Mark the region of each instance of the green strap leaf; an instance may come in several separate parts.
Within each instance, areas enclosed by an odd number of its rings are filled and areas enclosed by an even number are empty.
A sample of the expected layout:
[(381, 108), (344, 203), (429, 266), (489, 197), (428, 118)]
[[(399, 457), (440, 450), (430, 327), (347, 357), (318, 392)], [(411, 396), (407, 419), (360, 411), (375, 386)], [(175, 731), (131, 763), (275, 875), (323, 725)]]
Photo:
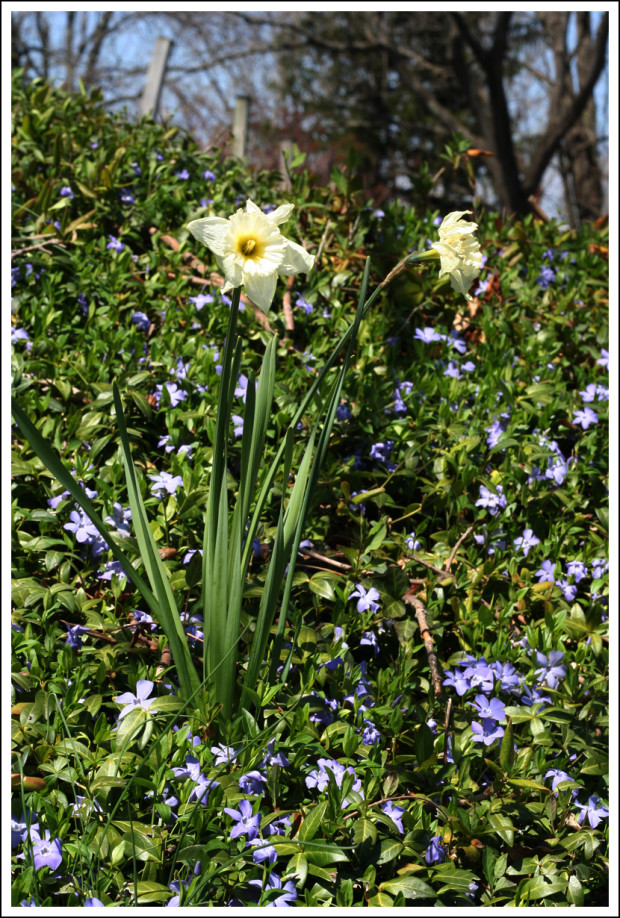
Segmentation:
[(159, 621), (159, 609), (158, 602), (145, 581), (119, 546), (88, 497), (66, 468), (50, 444), (45, 440), (14, 398), (12, 398), (11, 405), (12, 414), (20, 429), (34, 451), (44, 463), (50, 471), (86, 514), (109, 545), (115, 558), (120, 564), (124, 572), (134, 585), (138, 588)]
[(149, 524), (136, 473), (132, 460), (128, 434), (126, 426), (118, 386), (113, 383), (113, 395), (119, 429), (129, 500), (134, 528), (144, 565), (159, 606), (159, 622), (167, 637), (178, 674), (182, 694), (186, 699), (200, 689), (201, 683), (191, 658), (186, 637), (165, 567), (161, 559)]
[(512, 722), (510, 717), (508, 717), (506, 727), (501, 741), (500, 758), (500, 764), (505, 774), (510, 774), (512, 770), (515, 758), (514, 747)]

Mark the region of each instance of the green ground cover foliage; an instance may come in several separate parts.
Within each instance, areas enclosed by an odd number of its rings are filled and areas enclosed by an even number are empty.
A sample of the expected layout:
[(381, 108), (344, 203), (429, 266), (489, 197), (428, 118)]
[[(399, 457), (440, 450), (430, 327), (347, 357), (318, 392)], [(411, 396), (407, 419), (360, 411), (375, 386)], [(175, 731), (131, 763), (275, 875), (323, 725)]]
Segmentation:
[[(53, 906), (172, 904), (330, 906), (605, 905), (608, 879), (607, 270), (605, 229), (588, 226), (575, 233), (529, 218), (519, 223), (482, 211), (476, 214), (485, 263), (469, 304), (429, 265), (412, 267), (387, 288), (363, 320), (297, 561), (290, 601), (274, 666), (272, 644), (249, 703), (224, 720), (206, 690), (189, 705), (182, 699), (164, 635), (96, 530), (14, 424), (12, 440), (13, 581), (12, 642), (13, 902)], [(315, 187), (300, 161), (293, 162), (290, 191), (281, 191), (279, 175), (260, 174), (197, 147), (185, 133), (146, 121), (136, 124), (105, 112), (96, 94), (69, 96), (41, 84), (15, 85), (13, 124), (12, 384), (15, 400), (91, 499), (136, 567), (141, 567), (130, 515), (112, 387), (119, 387), (142, 497), (201, 679), (201, 546), (223, 347), (231, 302), (218, 287), (216, 260), (187, 233), (187, 222), (210, 212), (227, 217), (249, 197), (262, 206), (295, 203), (286, 234), (317, 256), (314, 271), (279, 285), (266, 318), (244, 303), (238, 322), (244, 351), (229, 439), (227, 483), (231, 498), (237, 487), (249, 370), (258, 374), (267, 342), (277, 334), (275, 401), (267, 436), (267, 453), (275, 454), (306, 391), (355, 313), (366, 258), (371, 260), (371, 291), (409, 251), (429, 249), (443, 213), (366, 206), (352, 171), (336, 174), (329, 188)], [(239, 674), (248, 660), (280, 507), (291, 483), (281, 475), (266, 502), (243, 595)], [(321, 398), (317, 399), (294, 431), (293, 468), (299, 464)]]

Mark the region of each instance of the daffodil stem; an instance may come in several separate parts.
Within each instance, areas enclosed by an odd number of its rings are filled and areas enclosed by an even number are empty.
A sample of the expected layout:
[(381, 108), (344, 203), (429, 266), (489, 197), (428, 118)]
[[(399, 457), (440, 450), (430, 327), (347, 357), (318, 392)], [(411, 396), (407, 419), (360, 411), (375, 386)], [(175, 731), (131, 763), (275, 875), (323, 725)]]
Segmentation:
[(381, 283), (381, 287), (385, 287), (389, 283), (397, 276), (404, 272), (410, 265), (423, 261), (439, 259), (439, 254), (433, 248), (423, 252), (417, 252), (411, 253), (401, 260), (389, 273)]
[(210, 678), (216, 666), (218, 651), (218, 642), (223, 641), (222, 618), (217, 634), (213, 633), (212, 624), (214, 617), (212, 598), (216, 578), (223, 573), (217, 569), (215, 553), (217, 544), (218, 522), (222, 492), (222, 484), (226, 475), (227, 453), (227, 442), (233, 394), (236, 381), (234, 370), (234, 365), (239, 363), (236, 329), (240, 302), (241, 288), (237, 287), (233, 292), (228, 325), (222, 360), (222, 369), (213, 447), (212, 466), (209, 483), (209, 496), (207, 508), (203, 546), (202, 580), (203, 586), (203, 616), (205, 624), (205, 642), (203, 648), (203, 675), (205, 679)]
[(229, 318), (223, 353), (220, 391), (218, 402), (218, 411), (216, 421), (216, 434), (215, 438), (211, 484), (216, 484), (219, 488), (225, 456), (225, 448), (230, 416), (230, 401), (231, 367), (237, 339), (236, 329), (239, 311), (241, 288), (234, 288), (230, 309)]

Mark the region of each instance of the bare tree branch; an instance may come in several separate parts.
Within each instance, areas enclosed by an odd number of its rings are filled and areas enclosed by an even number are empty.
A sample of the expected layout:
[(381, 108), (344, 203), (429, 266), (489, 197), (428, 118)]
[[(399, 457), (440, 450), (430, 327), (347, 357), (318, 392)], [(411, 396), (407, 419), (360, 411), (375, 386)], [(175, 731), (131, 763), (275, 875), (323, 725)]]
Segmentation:
[[(366, 157), (363, 173), (382, 200), (395, 190), (395, 178), (415, 174), (422, 161), (432, 155), (457, 131), (475, 147), (493, 150), (494, 156), (485, 162), (500, 204), (522, 214), (553, 157), (568, 143), (573, 153), (562, 158), (569, 170), (577, 157), (584, 169), (597, 167), (596, 126), (593, 120), (592, 90), (604, 68), (609, 16), (603, 15), (595, 39), (590, 35), (588, 11), (578, 13), (577, 39), (568, 47), (567, 24), (575, 14), (556, 10), (540, 14), (506, 11), (440, 14), (424, 11), (380, 10), (357, 12), (336, 10), (309, 16), (307, 11), (243, 11), (65, 12), (61, 40), (46, 11), (12, 13), (12, 66), (24, 68), (24, 79), (63, 72), (65, 88), (73, 92), (79, 76), (88, 86), (101, 85), (108, 106), (133, 105), (141, 96), (152, 43), (159, 32), (174, 41), (162, 103), (179, 112), (187, 127), (207, 143), (223, 136), (237, 91), (261, 99), (254, 125), (256, 155), (269, 158), (285, 132), (330, 172), (338, 145), (354, 144)], [(511, 93), (520, 74), (530, 73), (538, 83), (540, 103), (550, 114), (540, 135), (529, 128), (525, 140), (521, 128), (528, 114), (526, 105), (515, 106)], [(447, 170), (441, 179), (461, 195), (469, 193)], [(128, 27), (137, 52), (122, 58)], [(580, 85), (572, 86), (571, 64), (577, 61)], [(330, 83), (332, 72), (342, 77)]]
[(524, 186), (530, 193), (534, 191), (552, 158), (559, 148), (560, 142), (585, 109), (605, 65), (609, 26), (609, 16), (607, 12), (602, 17), (596, 36), (589, 72), (585, 77), (578, 93), (567, 104), (563, 105), (558, 114), (550, 120), (548, 127), (539, 142), (538, 146), (526, 172)]
[(75, 64), (73, 46), (74, 31), (75, 11), (69, 11), (67, 14), (65, 34), (65, 64), (66, 68), (65, 89), (69, 92), (74, 91), (74, 70)]
[(84, 82), (89, 85), (93, 83), (95, 74), (103, 43), (108, 36), (110, 31), (110, 21), (112, 17), (112, 12), (106, 11), (99, 20), (92, 37), (91, 46), (85, 69)]
[(49, 64), (48, 57), (46, 50), (49, 46), (49, 29), (47, 21), (41, 12), (37, 11), (36, 16), (36, 24), (38, 33), (40, 37), (41, 43), (40, 47), (43, 60), (43, 79), (47, 81), (49, 73)]
[(466, 43), (471, 49), (483, 70), (487, 71), (489, 64), (489, 53), (482, 45), (470, 29), (464, 16), (458, 12), (452, 12), (451, 17), (456, 24), (462, 37)]

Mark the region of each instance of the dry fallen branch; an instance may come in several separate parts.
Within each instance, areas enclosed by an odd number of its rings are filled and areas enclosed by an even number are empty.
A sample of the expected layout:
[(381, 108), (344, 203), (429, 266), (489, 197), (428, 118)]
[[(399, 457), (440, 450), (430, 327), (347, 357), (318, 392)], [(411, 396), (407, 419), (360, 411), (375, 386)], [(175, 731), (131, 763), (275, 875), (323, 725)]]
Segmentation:
[(423, 566), (444, 578), (449, 577), (456, 586), (456, 579), (455, 575), (448, 570), (442, 569), (444, 568), (439, 568), (430, 563), (423, 560), (416, 555), (411, 555), (412, 559)]
[(37, 244), (24, 247), (20, 249), (11, 250), (11, 257), (23, 254), (32, 251), (42, 249), (51, 244), (55, 244), (66, 249), (66, 245), (59, 239), (55, 237), (51, 237)]
[(160, 660), (156, 672), (156, 680), (160, 680), (162, 675), (172, 664), (172, 654), (168, 643), (167, 642), (161, 654)]
[[(96, 639), (99, 639), (110, 644), (117, 644), (116, 640), (113, 636), (100, 631), (95, 630), (85, 629), (81, 634), (86, 634)], [(76, 627), (73, 623), (61, 620), (64, 625), (68, 628)]]
[(437, 657), (434, 650), (434, 646), (433, 637), (428, 625), (426, 617), (427, 611), (424, 605), (412, 592), (408, 591), (403, 595), (402, 599), (404, 603), (413, 607), (414, 609), (421, 635), (423, 639), (431, 673), (431, 679), (436, 696), (440, 699), (443, 695), (442, 688), (442, 682)]
[(302, 558), (308, 557), (325, 563), (332, 567), (347, 571), (351, 569), (351, 565), (347, 563), (337, 561), (334, 559), (326, 556), (308, 548), (302, 548), (299, 553)]
[(295, 328), (292, 306), (291, 305), (291, 290), (295, 282), (294, 275), (290, 275), (287, 280), (286, 289), (283, 298), (283, 311), (285, 327), (288, 332), (293, 333)]
[(323, 252), (325, 248), (327, 248), (333, 237), (333, 233), (329, 236), (331, 229), (331, 224), (329, 219), (328, 219), (325, 226), (319, 245), (316, 257), (316, 263), (319, 263)]
[(441, 577), (449, 577), (456, 586), (457, 581), (455, 576), (450, 569), (458, 550), (468, 535), (476, 528), (472, 525), (460, 536), (453, 548), (449, 557), (444, 562), (442, 567), (440, 568), (412, 553), (411, 558), (415, 561)]

